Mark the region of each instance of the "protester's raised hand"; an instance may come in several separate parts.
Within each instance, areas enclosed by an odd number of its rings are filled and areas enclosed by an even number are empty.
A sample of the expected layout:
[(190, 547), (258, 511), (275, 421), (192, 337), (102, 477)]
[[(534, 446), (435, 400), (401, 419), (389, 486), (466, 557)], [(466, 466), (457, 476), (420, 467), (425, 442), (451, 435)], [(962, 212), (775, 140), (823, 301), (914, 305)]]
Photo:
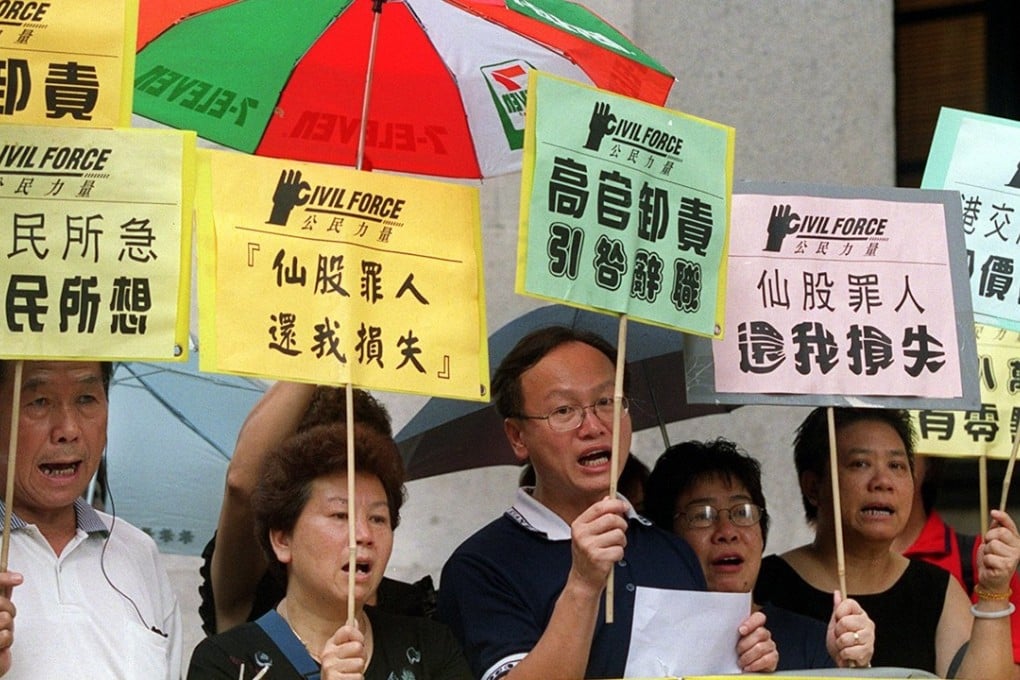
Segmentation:
[(978, 551), (977, 560), (978, 569), (977, 588), (978, 592), (995, 593), (1005, 593), (1009, 588), (1009, 583), (1020, 559), (1020, 539), (1015, 522), (1007, 513), (997, 510), (991, 510), (992, 524), (983, 538), (982, 544)]
[(12, 600), (12, 589), (23, 582), (23, 577), (19, 572), (7, 572), (0, 572), (0, 677), (8, 672), (12, 663), (12, 648), (14, 640), (14, 622), (16, 610)]
[(575, 519), (571, 526), (572, 545), (572, 562), (571, 573), (595, 593), (601, 593), (605, 586), (609, 574), (616, 562), (623, 559), (626, 542), (627, 523), (625, 516), (628, 506), (625, 501), (607, 497), (591, 506)]
[(741, 623), (738, 629), (740, 636), (737, 645), (738, 664), (743, 672), (772, 672), (776, 670), (779, 659), (778, 650), (769, 630), (766, 626), (766, 615), (759, 611), (753, 613)]
[(321, 680), (363, 680), (367, 664), (365, 642), (365, 636), (356, 625), (344, 625), (339, 628), (327, 642), (323, 649), (320, 657), (321, 661)]
[(827, 627), (826, 645), (830, 655), (839, 667), (848, 667), (869, 668), (874, 651), (875, 633), (875, 624), (857, 601), (851, 598), (844, 599), (840, 591), (836, 590), (833, 595), (833, 612)]

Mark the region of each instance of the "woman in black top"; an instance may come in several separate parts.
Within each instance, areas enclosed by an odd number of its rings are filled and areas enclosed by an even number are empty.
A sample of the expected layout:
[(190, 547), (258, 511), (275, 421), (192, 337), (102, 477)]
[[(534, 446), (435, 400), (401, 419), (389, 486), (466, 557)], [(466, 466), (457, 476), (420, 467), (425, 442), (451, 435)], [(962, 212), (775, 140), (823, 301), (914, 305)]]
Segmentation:
[[(374, 597), (389, 559), (404, 494), (402, 462), (393, 440), (373, 428), (354, 426), (354, 498), (350, 498), (347, 481), (347, 432), (344, 425), (327, 425), (313, 428), (285, 441), (267, 458), (253, 500), (257, 536), (269, 560), (269, 569), (286, 583), (284, 599), (263, 617), (202, 641), (193, 653), (188, 674), (188, 680), (320, 677), (324, 680), (362, 675), (368, 680), (411, 678), (418, 680), (468, 680), (471, 675), (464, 657), (448, 629), (433, 620), (385, 613), (364, 605)], [(356, 540), (353, 587), (350, 591), (349, 521), (353, 521)], [(349, 606), (355, 614), (348, 619)]]
[(1009, 677), (1012, 672), (1008, 591), (1010, 578), (1020, 558), (1020, 542), (1014, 522), (1006, 513), (992, 511), (993, 526), (986, 535), (978, 574), (980, 600), (973, 606), (959, 584), (945, 572), (927, 563), (913, 562), (890, 549), (894, 538), (902, 531), (910, 513), (913, 490), (913, 429), (908, 412), (900, 410), (833, 408), (841, 516), (835, 519), (829, 469), (829, 428), (826, 408), (817, 408), (800, 426), (795, 442), (795, 457), (806, 515), (817, 531), (814, 542), (764, 560), (755, 590), (755, 601), (772, 603), (823, 620), (829, 616), (833, 592), (838, 589), (835, 522), (840, 520), (843, 532), (847, 591), (861, 604), (875, 623), (877, 635), (872, 665), (920, 668), (940, 676), (983, 680)]

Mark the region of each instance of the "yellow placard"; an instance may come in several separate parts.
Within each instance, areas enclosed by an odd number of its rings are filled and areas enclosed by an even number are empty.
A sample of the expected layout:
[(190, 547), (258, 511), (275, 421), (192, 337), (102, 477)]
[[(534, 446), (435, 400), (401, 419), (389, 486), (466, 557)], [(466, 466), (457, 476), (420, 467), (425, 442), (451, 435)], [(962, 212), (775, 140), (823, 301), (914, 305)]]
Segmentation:
[(0, 343), (0, 355), (10, 358), (70, 358), (184, 360), (187, 352), (195, 133), (182, 131), (125, 129), (103, 130), (6, 125), (0, 127), (0, 216), (3, 234), (0, 279), (5, 306)]
[(480, 400), (488, 395), (488, 362), (484, 310), (478, 188), (324, 165), (255, 157), (233, 152), (200, 151), (199, 250), (200, 339), (202, 370), (326, 384), (353, 384), (374, 389)]
[(949, 457), (972, 457), (984, 455), (993, 458), (1009, 459), (1020, 420), (1020, 333), (982, 324), (975, 324), (981, 399), (981, 409), (971, 411), (925, 410), (911, 412), (918, 435), (915, 449), (917, 453)]
[(61, 0), (57, 2), (0, 2), (0, 123), (78, 127), (109, 128), (130, 125), (138, 12), (138, 0)]

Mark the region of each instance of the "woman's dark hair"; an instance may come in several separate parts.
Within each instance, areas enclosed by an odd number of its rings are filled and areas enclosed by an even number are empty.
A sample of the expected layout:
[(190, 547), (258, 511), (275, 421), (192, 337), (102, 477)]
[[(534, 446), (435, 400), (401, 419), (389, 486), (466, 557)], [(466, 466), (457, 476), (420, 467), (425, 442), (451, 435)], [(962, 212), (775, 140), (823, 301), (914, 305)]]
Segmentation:
[[(288, 438), (266, 456), (260, 479), (252, 499), (257, 537), (269, 563), (269, 570), (285, 584), (287, 575), (284, 566), (277, 560), (270, 541), (270, 530), (292, 531), (310, 496), (312, 483), (319, 478), (330, 475), (347, 473), (347, 431), (343, 424), (317, 426)], [(405, 498), (405, 471), (398, 449), (392, 438), (372, 428), (356, 425), (354, 435), (354, 465), (356, 474), (369, 474), (378, 478), (386, 494), (393, 530), (399, 525), (399, 512)]]
[[(491, 387), (497, 412), (504, 418), (517, 416), (522, 413), (523, 401), (520, 385), (520, 376), (540, 361), (548, 354), (561, 345), (572, 342), (578, 342), (589, 345), (604, 354), (615, 367), (617, 354), (616, 349), (607, 341), (596, 333), (563, 326), (550, 326), (533, 331), (522, 338), (501, 361), (493, 377)], [(624, 383), (624, 392), (627, 392), (628, 380), (625, 370)]]
[(645, 485), (644, 514), (656, 525), (672, 533), (674, 525), (675, 504), (678, 497), (704, 479), (716, 476), (731, 484), (735, 481), (743, 484), (754, 503), (762, 508), (760, 524), (763, 537), (763, 546), (767, 538), (770, 521), (762, 488), (760, 463), (730, 441), (723, 438), (705, 442), (689, 441), (671, 446), (658, 458)]
[[(798, 428), (794, 441), (794, 456), (798, 479), (806, 472), (810, 471), (823, 478), (827, 473), (829, 457), (829, 434), (827, 412), (828, 407), (818, 407), (811, 411)], [(861, 408), (833, 407), (834, 426), (837, 433), (844, 427), (858, 422), (867, 421), (886, 423), (896, 431), (903, 443), (911, 470), (913, 470), (913, 461), (916, 436), (912, 420), (908, 411), (899, 409)], [(802, 500), (807, 520), (813, 523), (817, 518), (817, 507), (811, 503), (807, 496), (802, 492)]]
[[(336, 423), (346, 424), (346, 391), (344, 387), (319, 386), (316, 387), (311, 401), (296, 431), (301, 432), (317, 426)], [(371, 394), (363, 390), (354, 388), (352, 392), (353, 396), (354, 421), (372, 427), (384, 435), (392, 437), (392, 427), (387, 409)]]

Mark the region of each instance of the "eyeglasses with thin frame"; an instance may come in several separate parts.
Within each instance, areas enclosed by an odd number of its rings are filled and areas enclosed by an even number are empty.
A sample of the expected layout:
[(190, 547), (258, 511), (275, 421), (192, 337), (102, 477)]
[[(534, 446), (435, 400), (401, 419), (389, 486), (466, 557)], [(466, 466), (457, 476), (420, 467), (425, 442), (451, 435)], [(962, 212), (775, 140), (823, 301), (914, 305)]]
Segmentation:
[(674, 519), (683, 518), (689, 528), (712, 528), (725, 512), (731, 524), (742, 527), (748, 527), (753, 526), (761, 520), (763, 509), (755, 504), (746, 502), (734, 505), (729, 508), (717, 508), (708, 504), (688, 506), (685, 510), (674, 514)]
[[(524, 419), (545, 420), (553, 431), (562, 432), (570, 431), (579, 428), (583, 422), (586, 413), (589, 409), (599, 420), (608, 425), (612, 423), (615, 402), (615, 398), (607, 396), (600, 398), (588, 406), (572, 405), (562, 405), (542, 416), (519, 414), (515, 417)], [(621, 414), (627, 414), (629, 407), (629, 400), (625, 397), (620, 397), (621, 407)]]

